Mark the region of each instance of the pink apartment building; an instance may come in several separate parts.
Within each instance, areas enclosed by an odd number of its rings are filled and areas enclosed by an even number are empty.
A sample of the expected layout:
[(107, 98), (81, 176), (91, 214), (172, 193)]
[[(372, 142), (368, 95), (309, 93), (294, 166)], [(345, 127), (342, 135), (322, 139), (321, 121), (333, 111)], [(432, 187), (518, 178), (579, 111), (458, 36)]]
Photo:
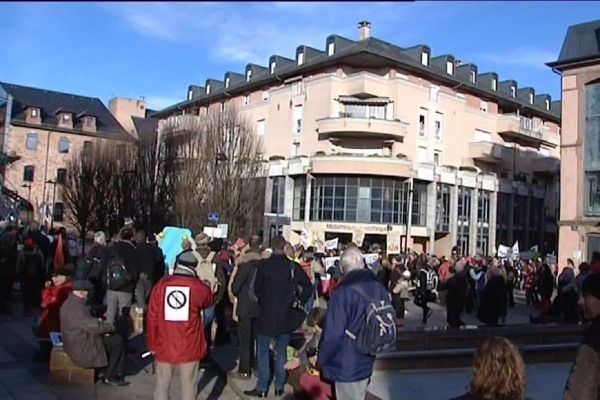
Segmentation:
[(222, 80), (207, 79), (204, 86), (189, 86), (187, 100), (159, 112), (157, 116), (164, 119), (185, 115), (202, 117), (208, 108), (232, 101), (255, 124), (256, 134), (263, 137), (266, 184), (265, 203), (265, 234), (272, 235), (278, 231), (294, 241), (304, 227), (315, 240), (335, 238), (384, 244), (398, 242), (415, 250), (447, 255), (455, 244), (465, 254), (490, 253), (497, 244), (511, 245), (518, 240), (521, 250), (537, 244), (547, 252), (556, 249), (559, 183), (560, 103), (530, 87), (520, 87), (515, 80), (501, 80), (495, 72), (480, 72), (475, 64), (461, 61), (452, 55), (434, 55), (427, 45), (402, 47), (371, 37), (371, 23), (360, 22), (358, 41), (331, 34), (322, 50), (302, 45), (297, 48), (293, 59), (273, 54), (265, 67), (249, 63), (243, 73), (227, 72)]
[(547, 64), (562, 76), (562, 99), (561, 172), (561, 197), (559, 241), (559, 264), (564, 266), (567, 258), (574, 258), (575, 262), (590, 260), (593, 251), (600, 251), (600, 20), (569, 27), (558, 60)]

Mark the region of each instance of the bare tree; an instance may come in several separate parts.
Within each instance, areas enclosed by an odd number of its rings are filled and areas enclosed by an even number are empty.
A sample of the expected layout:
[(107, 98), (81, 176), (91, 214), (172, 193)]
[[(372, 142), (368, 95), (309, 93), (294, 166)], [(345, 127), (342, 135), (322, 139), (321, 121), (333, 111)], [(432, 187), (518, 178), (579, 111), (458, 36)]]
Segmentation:
[(262, 144), (249, 120), (241, 116), (236, 108), (228, 106), (221, 111), (212, 110), (205, 116), (180, 116), (169, 121), (163, 127), (162, 134), (166, 137), (172, 137), (176, 144), (178, 160), (178, 170), (175, 186), (175, 206), (178, 223), (198, 231), (206, 224), (207, 213), (214, 212), (219, 214), (222, 222), (227, 223), (231, 234), (247, 234), (256, 229), (252, 216), (256, 214), (263, 204), (264, 186), (256, 181), (261, 179), (263, 165), (261, 158)]
[(94, 187), (96, 174), (90, 154), (82, 153), (77, 155), (67, 162), (67, 174), (65, 183), (62, 187), (62, 197), (65, 203), (67, 210), (67, 218), (77, 230), (81, 238), (84, 238), (92, 222), (94, 211), (97, 205), (93, 200)]

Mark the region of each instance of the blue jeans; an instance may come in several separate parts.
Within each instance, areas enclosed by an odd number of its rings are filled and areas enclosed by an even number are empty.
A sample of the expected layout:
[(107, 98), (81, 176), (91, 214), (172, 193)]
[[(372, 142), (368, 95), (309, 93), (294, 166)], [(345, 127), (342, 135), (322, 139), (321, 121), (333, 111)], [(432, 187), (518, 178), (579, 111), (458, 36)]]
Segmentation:
[(203, 310), (203, 322), (204, 326), (205, 338), (208, 348), (210, 349), (212, 345), (212, 324), (215, 317), (215, 306), (210, 307)]
[(278, 390), (283, 389), (286, 381), (285, 363), (287, 362), (287, 349), (290, 339), (290, 334), (284, 334), (274, 337), (258, 334), (257, 339), (257, 345), (258, 349), (257, 353), (258, 369), (258, 377), (256, 390), (263, 392), (268, 391), (269, 385), (270, 370), (269, 365), (269, 345), (273, 339), (275, 342), (275, 349), (276, 353), (275, 366), (275, 389)]

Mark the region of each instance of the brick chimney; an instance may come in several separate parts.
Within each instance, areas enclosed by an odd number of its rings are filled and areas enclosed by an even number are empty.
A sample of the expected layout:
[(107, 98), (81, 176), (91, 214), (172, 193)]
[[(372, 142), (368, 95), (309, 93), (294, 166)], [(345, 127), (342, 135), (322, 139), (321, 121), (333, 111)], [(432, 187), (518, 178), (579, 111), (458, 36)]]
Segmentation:
[(359, 39), (362, 40), (368, 39), (371, 35), (371, 23), (368, 21), (362, 21), (358, 23), (359, 33)]

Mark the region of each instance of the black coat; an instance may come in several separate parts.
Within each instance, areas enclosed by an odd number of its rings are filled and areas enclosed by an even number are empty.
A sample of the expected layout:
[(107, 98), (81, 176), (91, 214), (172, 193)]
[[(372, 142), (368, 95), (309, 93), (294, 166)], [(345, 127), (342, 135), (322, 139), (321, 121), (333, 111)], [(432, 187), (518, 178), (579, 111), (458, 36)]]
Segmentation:
[(137, 252), (135, 247), (132, 243), (124, 241), (117, 241), (112, 244), (111, 249), (123, 262), (126, 269), (131, 275), (133, 278), (131, 282), (123, 287), (117, 290), (119, 292), (133, 293), (139, 276), (139, 262)]
[(508, 293), (508, 287), (503, 277), (501, 276), (496, 276), (491, 278), (490, 278), (483, 292), (478, 312), (478, 318), (484, 323), (488, 325), (498, 325), (498, 319), (507, 315)]
[(241, 317), (258, 318), (260, 311), (259, 302), (251, 301), (248, 294), (251, 280), (257, 265), (262, 260), (261, 253), (249, 252), (239, 257), (238, 268), (230, 288), (235, 296), (236, 296), (238, 301), (237, 306), (237, 315)]
[(446, 304), (447, 308), (458, 309), (464, 309), (466, 303), (469, 286), (466, 270), (464, 270), (456, 274), (440, 285), (440, 289), (447, 289), (446, 300)]
[[(284, 254), (273, 254), (270, 258), (260, 261), (257, 266), (257, 272), (255, 284), (255, 293), (259, 300), (260, 312), (257, 322), (257, 333), (269, 336), (278, 336), (282, 334), (291, 332), (289, 316), (294, 298), (293, 292), (296, 287), (302, 287), (299, 299), (302, 304), (306, 304), (314, 289), (307, 275), (298, 264), (290, 260)], [(292, 269), (293, 267), (294, 282), (292, 282)]]
[(554, 277), (551, 272), (542, 271), (540, 281), (539, 288), (539, 292), (541, 297), (551, 299), (554, 290), (555, 284)]
[(145, 273), (153, 284), (160, 280), (164, 274), (165, 268), (164, 255), (162, 251), (156, 244), (150, 243), (139, 243), (136, 248), (140, 270), (139, 273)]

